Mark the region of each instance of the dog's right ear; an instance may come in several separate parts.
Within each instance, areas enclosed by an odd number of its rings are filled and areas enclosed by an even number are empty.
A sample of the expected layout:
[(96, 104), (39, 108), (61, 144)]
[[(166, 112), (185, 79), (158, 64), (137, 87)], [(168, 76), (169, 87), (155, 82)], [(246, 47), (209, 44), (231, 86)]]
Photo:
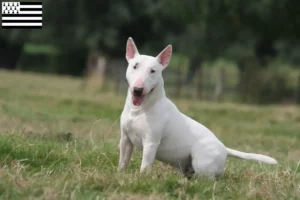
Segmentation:
[(126, 58), (128, 62), (139, 54), (138, 50), (132, 38), (130, 36), (127, 41), (126, 52)]

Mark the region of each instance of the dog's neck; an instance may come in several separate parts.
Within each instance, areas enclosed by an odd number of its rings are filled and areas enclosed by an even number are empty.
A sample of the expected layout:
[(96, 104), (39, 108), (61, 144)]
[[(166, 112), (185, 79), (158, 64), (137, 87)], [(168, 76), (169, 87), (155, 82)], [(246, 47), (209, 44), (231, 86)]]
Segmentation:
[(138, 113), (140, 112), (144, 112), (151, 108), (153, 106), (160, 100), (164, 98), (166, 98), (163, 79), (162, 79), (150, 94), (146, 95), (145, 98), (144, 102), (139, 106), (135, 106), (132, 101), (132, 94), (130, 90), (128, 89), (125, 107), (131, 111), (134, 112)]

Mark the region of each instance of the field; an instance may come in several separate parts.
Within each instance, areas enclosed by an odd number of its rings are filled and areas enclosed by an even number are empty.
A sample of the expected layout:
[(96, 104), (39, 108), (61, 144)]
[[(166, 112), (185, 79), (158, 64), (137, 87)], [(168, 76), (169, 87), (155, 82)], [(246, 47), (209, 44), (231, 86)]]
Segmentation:
[(228, 159), (225, 174), (217, 181), (195, 178), (188, 180), (169, 167), (156, 161), (151, 174), (139, 174), (139, 168), (141, 160), (141, 152), (134, 152), (133, 158), (127, 171), (118, 173), (116, 169), (118, 161), (119, 119), (124, 103), (125, 97), (120, 95), (80, 90), (80, 79), (0, 71), (0, 191), (1, 199), (206, 199), (300, 199), (300, 108), (293, 106), (254, 106), (225, 103), (219, 104), (198, 101), (174, 100), (180, 110), (207, 126), (229, 147), (245, 151), (266, 154), (276, 158), (279, 162), (278, 166), (261, 164), (232, 158)]

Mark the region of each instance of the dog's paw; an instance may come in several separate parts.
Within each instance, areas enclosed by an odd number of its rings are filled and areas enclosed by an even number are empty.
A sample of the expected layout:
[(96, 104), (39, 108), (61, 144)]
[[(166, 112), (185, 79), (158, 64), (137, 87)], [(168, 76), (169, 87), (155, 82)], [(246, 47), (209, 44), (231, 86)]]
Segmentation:
[(145, 174), (149, 174), (151, 171), (151, 167), (144, 167), (146, 168), (142, 168), (140, 169), (140, 173)]

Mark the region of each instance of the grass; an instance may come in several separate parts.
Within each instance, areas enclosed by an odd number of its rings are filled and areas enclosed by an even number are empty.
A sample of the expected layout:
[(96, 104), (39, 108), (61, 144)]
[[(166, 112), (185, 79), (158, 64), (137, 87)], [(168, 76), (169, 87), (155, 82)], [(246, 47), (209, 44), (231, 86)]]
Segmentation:
[(15, 73), (0, 71), (0, 199), (300, 199), (300, 109), (294, 106), (251, 106), (227, 103), (221, 104), (181, 100), (174, 100), (180, 109), (185, 113), (209, 127), (229, 147), (250, 152), (264, 153), (278, 159), (280, 165), (274, 166), (231, 158), (228, 159), (225, 172), (218, 181), (195, 178), (188, 181), (169, 166), (156, 162), (150, 174), (138, 174), (141, 160), (141, 153), (135, 151), (128, 170), (117, 174), (119, 129), (119, 118), (126, 97), (109, 93), (101, 93), (89, 90), (85, 91), (80, 90), (80, 80), (74, 78), (49, 76), (25, 73)]

